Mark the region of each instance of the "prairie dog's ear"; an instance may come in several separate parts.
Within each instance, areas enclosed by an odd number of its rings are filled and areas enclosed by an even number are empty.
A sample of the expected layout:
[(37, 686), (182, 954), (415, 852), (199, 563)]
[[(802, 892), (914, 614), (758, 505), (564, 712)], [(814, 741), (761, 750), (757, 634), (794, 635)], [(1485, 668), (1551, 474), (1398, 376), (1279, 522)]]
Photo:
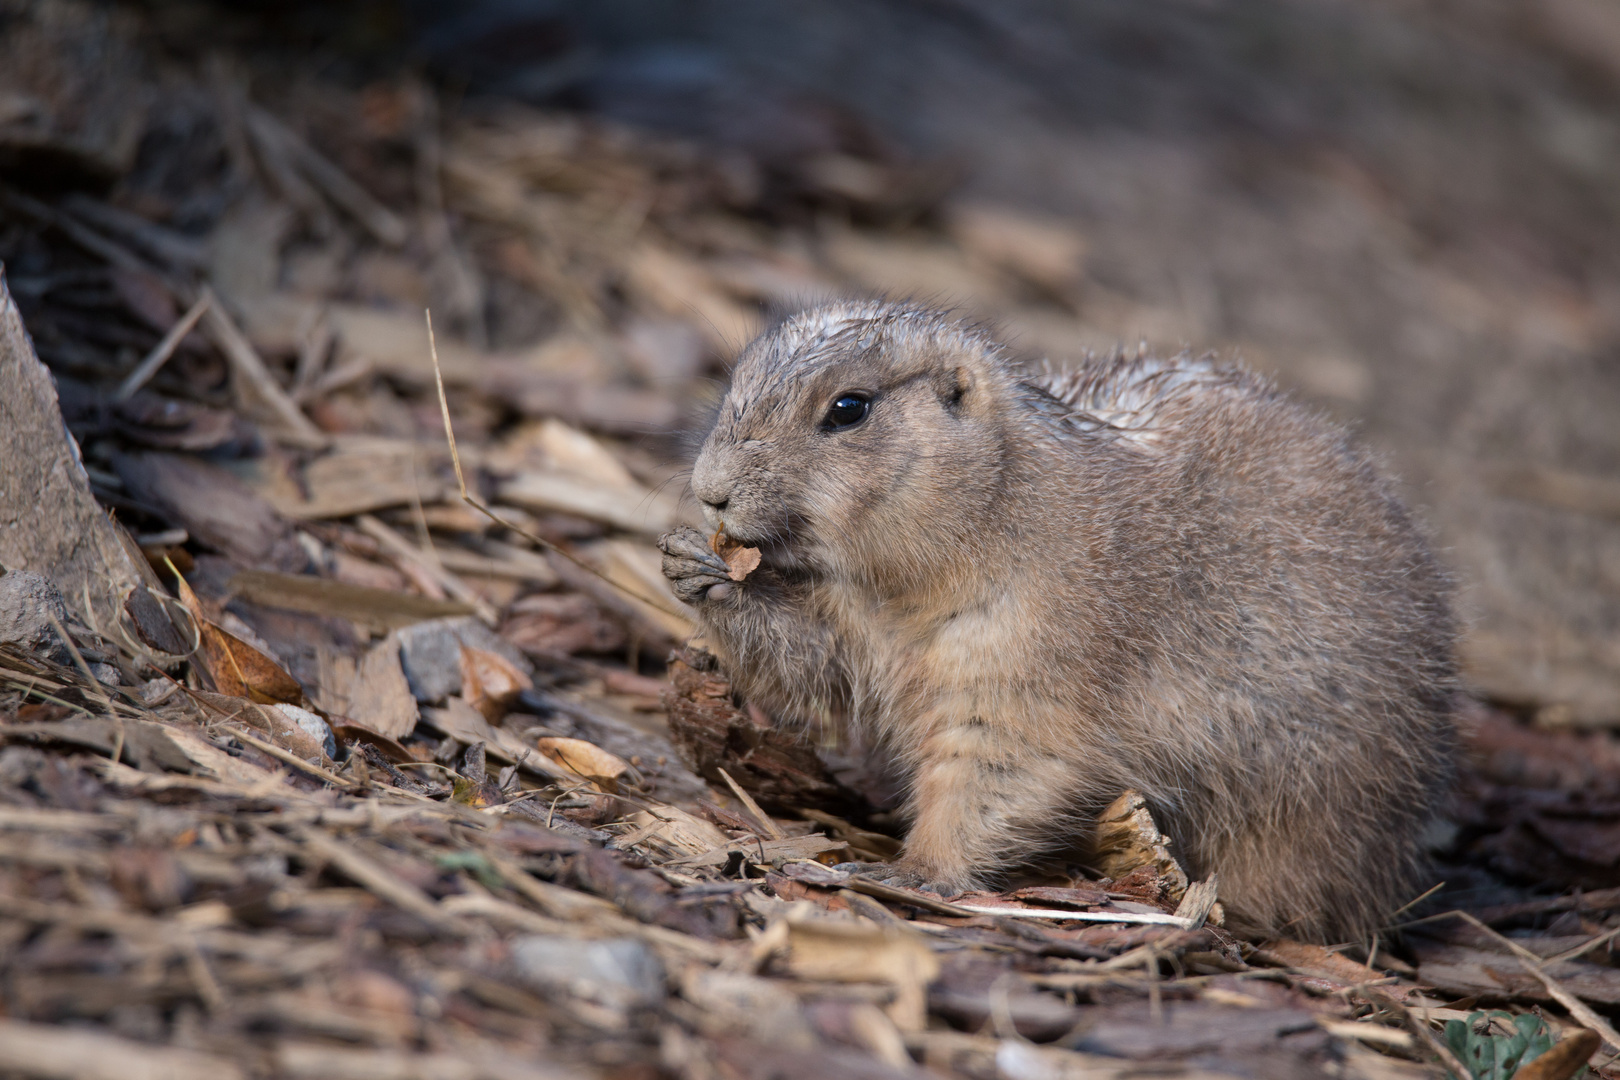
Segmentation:
[(936, 391), (943, 407), (950, 415), (958, 415), (971, 410), (979, 380), (978, 373), (968, 364), (958, 363), (949, 366), (935, 378)]

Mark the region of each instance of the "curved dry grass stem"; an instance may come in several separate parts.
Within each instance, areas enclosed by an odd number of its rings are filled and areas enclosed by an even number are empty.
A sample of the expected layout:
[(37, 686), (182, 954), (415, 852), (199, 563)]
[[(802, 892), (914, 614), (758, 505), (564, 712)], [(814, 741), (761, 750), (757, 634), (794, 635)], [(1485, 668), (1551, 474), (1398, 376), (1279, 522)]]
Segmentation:
[(1454, 914), (1489, 936), (1495, 942), (1505, 947), (1516, 957), (1527, 972), (1544, 986), (1549, 995), (1566, 1008), (1575, 1022), (1599, 1035), (1610, 1049), (1620, 1051), (1620, 1034), (1602, 1017), (1543, 970), (1543, 961), (1533, 953), (1514, 941), (1499, 933), (1471, 914), (1457, 910)]
[(430, 310), (424, 309), (429, 340), (431, 358), (444, 427), (461, 498), (465, 503), (497, 524), (556, 554), (630, 598), (673, 617), (685, 620), (688, 615), (670, 608), (657, 600), (644, 596), (612, 579), (559, 545), (507, 521), (470, 493), (466, 483), (453, 431), (436, 345)]

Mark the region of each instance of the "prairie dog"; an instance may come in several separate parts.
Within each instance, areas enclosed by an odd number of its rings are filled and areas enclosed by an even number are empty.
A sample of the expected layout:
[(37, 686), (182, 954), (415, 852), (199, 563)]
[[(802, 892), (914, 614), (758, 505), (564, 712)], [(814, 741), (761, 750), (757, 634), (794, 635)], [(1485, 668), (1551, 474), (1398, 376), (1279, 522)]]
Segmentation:
[(863, 724), (889, 746), (908, 775), (910, 830), (892, 876), (948, 894), (991, 883), (1038, 852), (1085, 837), (1097, 812), (1127, 788), (1141, 791), (1193, 877), (1218, 872), (1221, 898), (1238, 930), (1342, 941), (1374, 928), (1423, 887), (1419, 835), (1450, 781), (1454, 757), (1454, 634), (1447, 577), (1376, 462), (1341, 430), (1238, 367), (1190, 357), (1091, 359), (1072, 372), (1024, 371), (982, 330), (925, 308), (864, 301), (831, 305), (796, 315), (745, 348), (690, 478), (711, 530), (762, 550), (762, 565), (735, 583), (702, 534), (685, 527), (660, 538), (666, 573), (745, 697), (784, 722)]

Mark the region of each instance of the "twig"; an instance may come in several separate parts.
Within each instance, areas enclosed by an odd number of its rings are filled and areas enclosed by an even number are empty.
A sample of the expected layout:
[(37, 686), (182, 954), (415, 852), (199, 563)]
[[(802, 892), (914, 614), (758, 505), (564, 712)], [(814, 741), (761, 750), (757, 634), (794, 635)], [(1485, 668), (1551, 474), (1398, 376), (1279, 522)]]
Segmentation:
[(1575, 894), (1544, 898), (1538, 900), (1494, 906), (1475, 910), (1473, 914), (1490, 924), (1507, 919), (1556, 911), (1572, 910), (1581, 911), (1605, 911), (1620, 907), (1620, 887)]
[(1164, 1019), (1159, 970), (1159, 950), (1150, 943), (1144, 947), (1144, 971), (1147, 979), (1149, 992), (1149, 1016), (1154, 1025), (1163, 1025)]
[(188, 935), (183, 939), (181, 950), (189, 974), (203, 1003), (210, 1013), (220, 1013), (226, 1006), (226, 994), (209, 966), (195, 937)]
[(154, 1080), (160, 1076), (172, 1080), (242, 1080), (244, 1072), (234, 1061), (191, 1050), (161, 1047), (87, 1029), (31, 1023), (14, 1019), (0, 1019), (0, 1070), (10, 1075), (87, 1080)]
[(1339, 1038), (1356, 1039), (1369, 1043), (1408, 1051), (1414, 1047), (1414, 1037), (1408, 1032), (1368, 1021), (1341, 1021), (1319, 1016), (1317, 1022), (1328, 1034)]
[(327, 438), (298, 407), (274, 379), (252, 345), (226, 312), (210, 288), (203, 285), (198, 300), (209, 300), (202, 317), (207, 331), (230, 365), (239, 399), (255, 399), (298, 444), (314, 448), (326, 445)]
[(727, 771), (721, 768), (719, 772), (732, 791), (744, 805), (773, 841), (783, 839), (785, 835), (772, 819), (757, 803), (731, 776)]
[(0, 201), (9, 204), (36, 219), (58, 228), (71, 240), (86, 251), (113, 266), (124, 270), (155, 274), (156, 270), (142, 259), (121, 245), (105, 237), (68, 215), (59, 213), (47, 204), (11, 189), (4, 189), (0, 194)]
[(55, 696), (35, 688), (32, 682), (24, 686), (20, 681), (12, 680), (12, 685), (23, 692), (25, 696), (36, 697), (43, 701), (60, 706), (67, 709), (71, 712), (82, 713), (87, 716), (91, 715), (88, 709), (82, 705), (75, 705)]
[(62, 212), (85, 221), (105, 232), (113, 234), (126, 241), (145, 254), (181, 271), (197, 271), (207, 263), (207, 246), (139, 215), (81, 194), (72, 194), (62, 201)]
[(1193, 925), (1189, 918), (1173, 914), (1095, 911), (1075, 911), (1059, 909), (1027, 908), (967, 903), (951, 905), (969, 914), (984, 914), (1018, 918), (1028, 918), (1048, 920), (1067, 920), (1148, 925), (1166, 925), (1188, 930), (1196, 929), (1203, 924)]
[(234, 725), (225, 725), (232, 735), (277, 759), (345, 791), (354, 791), (356, 786), (321, 767), (312, 764), (268, 741), (260, 739), (247, 733)]
[(376, 364), (370, 357), (359, 356), (343, 361), (334, 367), (330, 367), (294, 393), (292, 398), (301, 404), (317, 400), (369, 377), (376, 371)]
[(416, 467), (416, 452), (414, 447), (407, 460), (411, 478), (411, 507), (418, 538), (419, 548), (434, 567), (441, 571), (445, 569), (444, 564), (434, 544), (425, 514)]
[(246, 106), (249, 125), (261, 141), (275, 144), (326, 197), (349, 214), (377, 239), (388, 246), (398, 247), (408, 239), (409, 229), (403, 220), (376, 200), (336, 165), (322, 155), (278, 119), (264, 109), (250, 103)]
[(251, 140), (257, 161), (271, 188), (306, 216), (315, 232), (322, 237), (330, 235), (336, 224), (324, 196), (297, 170), (291, 149), (279, 135), (280, 127), (271, 123), (268, 113), (253, 107), (247, 98), (244, 90), (235, 95), (245, 131)]
[(853, 874), (841, 886), (858, 893), (883, 901), (907, 904), (920, 909), (938, 914), (956, 917), (970, 917), (978, 912), (971, 911), (965, 905), (960, 906), (927, 894), (899, 888)]
[(1388, 918), (1392, 920), (1403, 913), (1415, 907), (1446, 886), (1446, 882), (1442, 881), (1433, 886), (1405, 904), (1391, 912)]
[(1579, 946), (1547, 959), (1544, 963), (1549, 964), (1555, 964), (1578, 958), (1583, 955), (1602, 945), (1611, 941), (1620, 935), (1620, 926), (1595, 937)]
[(471, 495), (466, 483), (452, 427), (432, 323), (430, 311), (425, 309), (431, 356), (445, 431), (461, 499), (467, 504), (497, 524), (560, 556), (572, 564), (627, 596), (673, 617), (686, 620), (688, 616), (626, 587), (577, 557), (561, 546), (511, 523), (498, 515), (480, 500)]
[(300, 320), (299, 345), (292, 383), (289, 388), (289, 396), (301, 406), (309, 400), (310, 385), (317, 378), (319, 369), (324, 368), (334, 340), (334, 336), (323, 309), (312, 306)]
[(55, 631), (60, 637), (78, 669), (87, 681), (89, 690), (109, 714), (113, 712), (112, 702), (102, 688), (100, 682), (95, 678), (77, 647), (61, 622), (54, 613), (46, 609), (45, 613)]
[(987, 998), (992, 1026), (998, 1038), (1027, 1044), (1031, 1041), (1026, 1039), (1017, 1030), (1010, 1003), (1010, 986), (1019, 981), (1014, 972), (1009, 971), (1003, 973), (996, 978), (988, 989)]

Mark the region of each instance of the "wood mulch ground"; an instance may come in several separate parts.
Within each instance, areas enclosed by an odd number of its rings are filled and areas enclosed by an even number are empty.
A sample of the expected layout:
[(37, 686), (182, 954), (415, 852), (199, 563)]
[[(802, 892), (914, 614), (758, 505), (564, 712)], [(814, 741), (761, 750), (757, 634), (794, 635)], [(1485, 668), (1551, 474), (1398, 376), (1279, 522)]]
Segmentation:
[[(894, 784), (850, 748), (809, 747), (736, 700), (663, 583), (651, 539), (683, 517), (680, 431), (714, 395), (714, 377), (766, 308), (859, 287), (852, 265), (882, 266), (894, 220), (939, 220), (938, 170), (868, 144), (787, 171), (591, 120), (489, 101), (444, 110), (427, 84), (400, 78), (352, 91), (306, 74), (160, 55), (128, 11), (49, 3), (19, 6), (0, 58), (0, 254), (7, 379), (44, 362), (83, 462), (80, 490), (114, 514), (126, 585), (57, 577), (63, 606), (14, 573), (0, 581), (0, 880), (0, 1074), (38, 1077), (699, 1078), (947, 1077), (1441, 1077), (1443, 1057), (1481, 1077), (1514, 1075), (1502, 1058), (1558, 1042), (1526, 1076), (1561, 1077), (1620, 1053), (1611, 1018), (1620, 1010), (1620, 755), (1607, 735), (1537, 730), (1518, 712), (1472, 700), (1463, 709), (1470, 753), (1447, 826), (1433, 837), (1446, 886), (1398, 913), (1375, 940), (1323, 946), (1236, 938), (1219, 926), (1218, 883), (1188, 882), (1143, 809), (1116, 803), (1108, 860), (949, 900), (871, 882), (833, 866), (886, 860), (899, 849)], [(938, 235), (940, 265), (1065, 311), (1050, 237), (1008, 211)], [(6, 511), (38, 544), (103, 534), (8, 487)], [(48, 408), (7, 452), (80, 474)], [(433, 379), (423, 308), (433, 310), (448, 407), (474, 507), (461, 498)]]

